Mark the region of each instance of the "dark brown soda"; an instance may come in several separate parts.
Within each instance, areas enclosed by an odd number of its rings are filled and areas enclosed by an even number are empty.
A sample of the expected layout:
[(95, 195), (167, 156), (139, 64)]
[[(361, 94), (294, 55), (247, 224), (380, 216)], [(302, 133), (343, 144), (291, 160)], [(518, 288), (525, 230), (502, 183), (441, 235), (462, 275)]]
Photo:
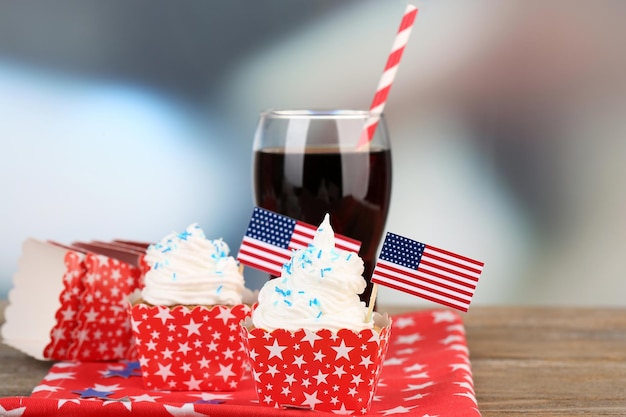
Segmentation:
[(370, 279), (376, 258), (378, 246), (382, 237), (389, 207), (391, 188), (391, 154), (389, 149), (374, 149), (339, 153), (337, 149), (320, 148), (308, 150), (304, 153), (286, 152), (281, 149), (263, 149), (254, 153), (254, 190), (257, 205), (316, 226), (321, 223), (326, 213), (330, 213), (331, 224), (335, 232), (362, 241), (362, 246), (359, 255), (363, 258), (365, 265), (364, 277), (369, 285), (360, 298), (367, 303), (371, 293)]

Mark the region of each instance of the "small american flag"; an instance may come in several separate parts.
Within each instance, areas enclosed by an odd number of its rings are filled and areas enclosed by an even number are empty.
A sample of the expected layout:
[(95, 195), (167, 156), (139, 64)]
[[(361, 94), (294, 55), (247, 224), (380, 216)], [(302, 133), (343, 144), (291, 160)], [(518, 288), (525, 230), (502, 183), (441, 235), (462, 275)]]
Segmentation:
[(467, 311), (483, 268), (484, 263), (462, 256), (388, 232), (372, 276), (372, 282), (415, 295), (425, 299), (463, 311)]
[[(249, 224), (238, 254), (237, 258), (241, 263), (277, 276), (281, 274), (282, 267), (291, 257), (294, 250), (305, 248), (312, 242), (317, 227), (265, 209), (255, 207)], [(335, 246), (340, 249), (358, 252), (361, 245), (359, 241), (335, 233)]]

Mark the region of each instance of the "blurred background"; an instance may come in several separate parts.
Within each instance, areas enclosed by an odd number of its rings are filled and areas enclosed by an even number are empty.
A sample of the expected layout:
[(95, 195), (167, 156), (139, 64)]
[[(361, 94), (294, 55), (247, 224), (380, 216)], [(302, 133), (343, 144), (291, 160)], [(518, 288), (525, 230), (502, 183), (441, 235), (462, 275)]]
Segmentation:
[[(152, 241), (197, 221), (209, 237), (223, 237), (236, 255), (253, 206), (251, 184), (251, 145), (259, 111), (268, 108), (368, 108), (407, 1), (393, 0), (238, 0), (186, 1), (4, 0), (0, 4), (0, 208), (0, 299), (8, 296), (24, 239), (31, 237), (61, 241), (119, 238)], [(414, 0), (420, 10), (385, 110), (393, 147), (394, 181), (387, 230), (485, 261), (486, 265), (473, 304), (626, 305), (626, 275), (622, 262), (626, 248), (626, 26), (626, 3), (619, 0), (547, 0), (539, 3), (511, 0)], [(432, 304), (382, 287), (379, 303)], [(248, 286), (259, 289), (266, 276), (247, 270)]]

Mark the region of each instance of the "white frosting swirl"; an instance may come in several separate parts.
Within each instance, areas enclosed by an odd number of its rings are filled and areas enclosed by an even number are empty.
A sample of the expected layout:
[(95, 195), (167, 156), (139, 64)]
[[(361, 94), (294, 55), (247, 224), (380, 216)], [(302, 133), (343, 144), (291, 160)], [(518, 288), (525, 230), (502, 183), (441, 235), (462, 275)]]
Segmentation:
[(208, 240), (200, 227), (196, 224), (192, 224), (183, 232), (178, 234), (174, 233), (165, 237), (159, 242), (149, 247), (145, 259), (151, 268), (145, 276), (144, 287), (141, 294), (145, 301), (154, 305), (235, 305), (242, 303), (242, 292), (244, 288), (244, 279), (238, 269), (237, 261), (229, 255), (229, 246), (220, 239)]
[(363, 262), (356, 253), (335, 248), (335, 237), (327, 214), (317, 231), (312, 244), (307, 248), (296, 251), (289, 262), (283, 266), (281, 277), (268, 281), (259, 292), (258, 305), (252, 316), (254, 326), (269, 331), (279, 328), (295, 331), (302, 328), (314, 331), (321, 329), (328, 329), (335, 332), (343, 328), (359, 331), (363, 329), (371, 329), (373, 325), (372, 321), (365, 322), (367, 308), (357, 295), (364, 291), (366, 283), (362, 275), (364, 269)]

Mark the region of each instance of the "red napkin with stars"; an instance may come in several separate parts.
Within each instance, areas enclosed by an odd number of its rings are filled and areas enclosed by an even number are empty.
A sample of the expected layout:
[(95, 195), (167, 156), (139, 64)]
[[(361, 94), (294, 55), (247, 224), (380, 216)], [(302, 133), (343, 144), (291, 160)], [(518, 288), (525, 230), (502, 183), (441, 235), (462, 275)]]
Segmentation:
[[(251, 375), (248, 371), (236, 392), (158, 391), (144, 389), (138, 362), (125, 361), (113, 362), (57, 362), (29, 397), (16, 397), (0, 398), (0, 415), (19, 416), (122, 416), (127, 415), (152, 417), (167, 416), (309, 416), (330, 414), (307, 410), (270, 408), (259, 404)], [(388, 351), (373, 404), (368, 416), (407, 416), (432, 417), (439, 416), (470, 417), (480, 416), (475, 397), (469, 355), (461, 316), (452, 310), (428, 310), (394, 316)], [(277, 382), (279, 390), (282, 382), (278, 373)], [(338, 410), (337, 413), (347, 414), (350, 410)], [(320, 386), (311, 388), (325, 389)]]

